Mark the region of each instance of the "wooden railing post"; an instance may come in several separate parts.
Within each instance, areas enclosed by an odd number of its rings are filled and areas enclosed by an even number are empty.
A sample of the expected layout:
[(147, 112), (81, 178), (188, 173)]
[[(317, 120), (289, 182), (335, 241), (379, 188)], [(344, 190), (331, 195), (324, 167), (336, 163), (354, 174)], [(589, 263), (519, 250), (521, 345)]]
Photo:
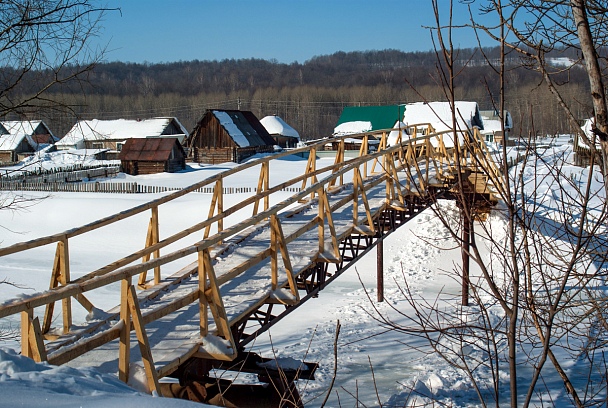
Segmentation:
[[(60, 258), (55, 260), (59, 268), (59, 283), (65, 287), (70, 281), (69, 251), (67, 238), (58, 243), (56, 256)], [(71, 299), (72, 298), (68, 297), (62, 300), (63, 326), (63, 333), (69, 332), (72, 322)]]
[[(310, 178), (311, 185), (317, 183), (318, 179), (314, 173), (316, 170), (316, 149), (312, 147), (309, 151), (309, 155), (306, 166), (305, 175), (314, 174), (311, 176), (305, 177), (302, 181), (301, 189), (304, 190), (306, 187), (308, 181)], [(315, 193), (313, 192), (310, 197), (311, 201), (314, 197)]]
[(30, 322), (33, 318), (33, 309), (29, 309), (26, 311), (21, 312), (21, 355), (32, 358), (33, 353), (31, 347), (29, 340)]
[[(321, 186), (318, 193), (318, 238), (319, 242), (318, 259), (322, 261), (336, 263), (340, 262), (339, 248), (338, 247), (337, 238), (333, 222), (333, 217), (325, 189)], [(330, 253), (325, 247), (325, 222), (327, 222), (327, 226), (330, 234), (330, 238), (332, 242), (332, 249)]]
[[(260, 174), (257, 187), (257, 193), (258, 195), (265, 192), (269, 189), (269, 162), (265, 161), (267, 162), (262, 163)], [(264, 211), (269, 208), (269, 195), (264, 195)], [(254, 216), (258, 214), (259, 203), (259, 199), (257, 199), (254, 204), (253, 215)]]
[[(337, 150), (333, 168), (331, 173), (334, 173), (338, 171), (340, 167), (338, 166), (344, 163), (345, 155), (345, 144), (344, 139), (341, 139), (338, 145), (338, 150)], [(336, 185), (336, 178), (334, 178), (328, 183), (328, 189)], [(342, 173), (339, 177), (340, 180), (339, 185), (343, 185), (343, 177)]]
[[(145, 248), (155, 245), (159, 243), (159, 225), (158, 206), (156, 206), (151, 208), (151, 217), (149, 222), (145, 245)], [(155, 259), (160, 257), (160, 250), (156, 249), (152, 254), (148, 253), (142, 257), (142, 263), (148, 262), (153, 255)], [(160, 265), (154, 268), (154, 284), (156, 285), (160, 283), (161, 277)], [(138, 285), (141, 287), (146, 287), (147, 271), (143, 271), (139, 276)]]
[[(210, 349), (206, 352), (199, 352), (199, 355), (215, 359), (231, 361), (237, 355), (237, 347), (230, 326), (221, 294), (219, 286), (211, 260), (210, 253), (208, 248), (198, 249), (199, 308), (200, 314), (200, 332), (202, 337), (206, 337), (210, 335), (208, 331), (208, 311), (210, 310), (216, 325), (217, 335), (227, 341), (228, 347), (232, 350), (231, 354), (221, 354), (217, 349)], [(205, 345), (205, 341), (203, 341), (203, 349)]]
[[(374, 235), (374, 226), (373, 219), (367, 198), (360, 171), (358, 167), (355, 167), (353, 177), (353, 224), (358, 233), (366, 235)], [(358, 213), (359, 204), (358, 201), (360, 195), (366, 212), (367, 226), (365, 227), (359, 226)]]
[[(223, 211), (223, 179), (220, 179), (216, 181), (213, 192), (213, 196), (208, 214), (208, 219), (213, 218), (216, 214), (220, 215)], [(217, 222), (217, 232), (219, 233), (223, 231), (223, 216)], [(211, 228), (211, 223), (205, 228), (204, 235), (205, 239), (209, 237), (210, 232)]]
[(287, 248), (287, 244), (285, 238), (278, 216), (274, 214), (270, 217), (271, 239), (271, 285), (273, 291), (277, 290), (278, 286), (278, 254), (281, 253), (282, 258), (288, 281), (291, 293), (294, 297), (295, 301), (299, 300), (299, 293), (297, 289), (297, 285), (293, 273), (293, 269)]
[(129, 377), (130, 349), (130, 335), (131, 321), (129, 309), (129, 292), (131, 284), (131, 278), (121, 280), (120, 314), (120, 319), (122, 326), (120, 330), (119, 345), (119, 365), (118, 369), (119, 379), (127, 384)]
[(162, 397), (162, 393), (160, 389), (158, 378), (154, 363), (148, 338), (146, 332), (141, 311), (134, 286), (129, 284), (128, 287), (127, 297), (129, 310), (138, 341), (144, 367), (150, 391), (153, 392)]
[(43, 336), (38, 317), (33, 318), (33, 309), (29, 309), (26, 311), (21, 312), (21, 354), (32, 359), (37, 362), (47, 361), (47, 355), (43, 339)]

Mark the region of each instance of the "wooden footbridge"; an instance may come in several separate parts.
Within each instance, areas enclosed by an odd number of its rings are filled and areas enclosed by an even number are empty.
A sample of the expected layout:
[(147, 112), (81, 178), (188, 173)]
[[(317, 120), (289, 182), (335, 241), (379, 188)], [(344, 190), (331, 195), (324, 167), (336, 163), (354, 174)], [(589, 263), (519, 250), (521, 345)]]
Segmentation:
[[(124, 382), (129, 379), (130, 362), (142, 362), (150, 390), (162, 395), (159, 379), (168, 376), (200, 378), (222, 364), (240, 364), (239, 369), (257, 369), (247, 362), (246, 346), (257, 336), (316, 294), (392, 231), (439, 198), (469, 197), (482, 209), (494, 204), (502, 188), (501, 176), (477, 130), (435, 133), (429, 124), (423, 135), (416, 131), (422, 125), (413, 125), (406, 129), (396, 129), (324, 140), (307, 147), (280, 153), (238, 166), (177, 192), (78, 228), (0, 249), (0, 257), (46, 245), (57, 245), (49, 290), (35, 295), (4, 301), (0, 306), (0, 318), (21, 314), (21, 353), (37, 361), (78, 366), (95, 366), (102, 371), (116, 373)], [(70, 239), (83, 234), (103, 234), (103, 227), (145, 212), (151, 215), (143, 249), (117, 260), (109, 259), (107, 265), (75, 279), (70, 278)], [(159, 207), (205, 186), (214, 187), (208, 219), (171, 236), (161, 238), (159, 230)], [(229, 208), (224, 207), (223, 186), (225, 178), (262, 164), (256, 194)], [(103, 319), (86, 322), (72, 322), (73, 307), (83, 307), (90, 312), (96, 310), (89, 293), (120, 281), (120, 305), (106, 312)], [(309, 156), (305, 173), (277, 185), (269, 184), (274, 160), (293, 154)], [(339, 146), (334, 164), (317, 169), (317, 152), (333, 141)], [(346, 137), (362, 140), (358, 157), (346, 158), (344, 147)], [(200, 241), (160, 255), (165, 247), (176, 244), (193, 234), (200, 234)], [(289, 187), (298, 187), (297, 192), (271, 207), (270, 198)], [(168, 271), (171, 262), (189, 257), (195, 261), (177, 271)], [(228, 226), (224, 224), (227, 216), (248, 211), (243, 222)], [(378, 151), (368, 153), (368, 142), (372, 137), (380, 140)], [(387, 146), (387, 135), (398, 131), (397, 143)], [(53, 327), (53, 314), (61, 314), (61, 328)], [(314, 367), (289, 378), (312, 374)]]

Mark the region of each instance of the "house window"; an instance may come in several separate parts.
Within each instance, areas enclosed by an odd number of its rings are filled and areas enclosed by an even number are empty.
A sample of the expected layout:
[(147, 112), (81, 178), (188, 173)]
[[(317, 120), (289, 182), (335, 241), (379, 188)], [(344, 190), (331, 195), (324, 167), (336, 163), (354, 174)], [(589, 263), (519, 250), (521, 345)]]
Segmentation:
[(492, 134), (486, 134), (485, 136), (485, 140), (486, 142), (490, 142), (490, 143), (494, 142), (494, 135)]

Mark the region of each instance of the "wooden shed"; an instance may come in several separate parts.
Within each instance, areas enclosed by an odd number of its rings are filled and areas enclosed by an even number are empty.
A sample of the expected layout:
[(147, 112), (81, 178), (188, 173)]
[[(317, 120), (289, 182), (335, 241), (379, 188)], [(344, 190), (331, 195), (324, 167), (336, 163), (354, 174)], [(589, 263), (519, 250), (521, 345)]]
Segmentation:
[(187, 168), (185, 163), (186, 155), (177, 138), (134, 138), (126, 141), (119, 155), (123, 172), (131, 175), (152, 174), (166, 172), (173, 173)]
[(257, 153), (266, 153), (273, 152), (275, 142), (264, 127), (253, 113), (249, 111), (229, 110), (208, 110), (197, 124), (187, 140), (186, 145), (189, 150), (189, 157), (196, 162), (213, 164), (231, 161), (238, 163)]
[(260, 122), (271, 136), (275, 142), (275, 144), (283, 148), (295, 148), (300, 140), (300, 135), (295, 129), (286, 123), (283, 119), (276, 115), (268, 116), (261, 119)]

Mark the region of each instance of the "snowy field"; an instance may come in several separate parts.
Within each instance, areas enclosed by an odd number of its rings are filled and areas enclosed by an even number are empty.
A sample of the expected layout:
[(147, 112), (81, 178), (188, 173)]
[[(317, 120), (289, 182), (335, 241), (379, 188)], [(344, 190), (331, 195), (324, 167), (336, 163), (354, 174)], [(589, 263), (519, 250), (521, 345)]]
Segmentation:
[[(431, 301), (441, 293), (441, 301), (455, 306), (459, 303), (460, 285), (452, 271), (461, 264), (461, 255), (442, 223), (431, 210), (427, 210), (386, 238), (384, 245), (385, 303), (376, 303), (376, 253), (375, 248), (345, 274), (255, 342), (251, 348), (265, 357), (283, 357), (320, 363), (314, 381), (297, 384), (305, 405), (312, 407), (322, 404), (331, 382), (334, 366), (333, 348), (337, 321), (341, 326), (338, 342), (338, 367), (336, 381), (326, 406), (403, 406), (412, 402), (412, 395), (426, 395), (450, 406), (479, 406), (479, 398), (465, 377), (437, 355), (424, 352), (426, 343), (422, 340), (380, 327), (374, 318), (376, 309), (403, 324), (412, 311), (402, 292), (405, 281), (416, 296)], [(0, 342), (0, 406), (93, 407), (118, 404), (122, 407), (140, 406), (161, 407), (201, 406), (183, 401), (152, 398), (122, 384), (114, 377), (85, 370), (36, 364), (17, 355), (18, 344), (10, 340)], [(31, 192), (32, 197), (45, 198), (20, 211), (0, 210), (0, 240), (2, 246), (60, 232), (146, 202), (163, 194), (138, 194), (53, 193), (49, 196)], [(143, 245), (149, 214), (133, 219), (126, 228), (101, 230), (91, 242), (84, 238), (70, 242), (72, 279), (105, 263), (105, 255), (115, 258), (132, 252)], [(0, 279), (6, 279), (18, 286), (0, 285), (0, 303), (22, 293), (27, 295), (47, 289), (55, 249), (48, 246), (31, 254), (7, 257), (0, 266)], [(211, 194), (192, 194), (160, 210), (161, 238), (206, 217)], [(120, 174), (119, 178), (145, 184), (185, 187), (232, 166), (227, 164), (218, 166), (193, 166), (181, 173), (133, 177)], [(306, 159), (293, 158), (270, 164), (271, 185), (303, 173)], [(105, 309), (118, 305), (118, 292), (102, 291), (91, 296), (91, 302)], [(256, 187), (260, 169), (252, 169), (250, 176), (231, 179), (225, 187)], [(499, 234), (504, 230), (505, 220), (496, 211), (485, 221), (488, 227)], [(567, 395), (557, 381), (552, 401), (567, 404)], [(440, 202), (442, 213), (457, 216), (457, 209), (452, 202)], [(17, 318), (0, 321), (4, 330), (19, 328)], [(235, 194), (225, 196), (225, 207), (242, 200), (245, 195)], [(59, 164), (62, 159), (49, 157), (44, 160), (50, 166)], [(86, 318), (85, 311), (75, 315), (75, 321)], [(476, 276), (478, 270), (472, 265), (472, 276)], [(584, 170), (571, 167), (572, 174)], [(334, 159), (323, 159), (330, 165)]]

